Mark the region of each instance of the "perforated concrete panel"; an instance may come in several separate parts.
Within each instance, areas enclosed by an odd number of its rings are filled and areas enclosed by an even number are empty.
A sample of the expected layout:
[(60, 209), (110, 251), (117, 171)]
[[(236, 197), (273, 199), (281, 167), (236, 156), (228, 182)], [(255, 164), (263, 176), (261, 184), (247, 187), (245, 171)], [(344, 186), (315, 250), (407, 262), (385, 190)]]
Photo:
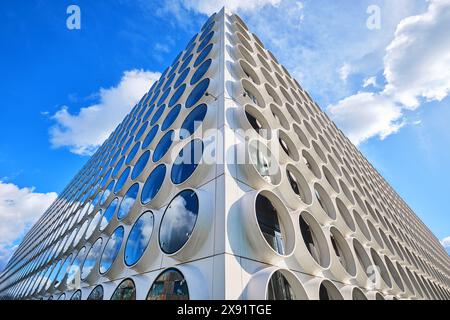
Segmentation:
[(265, 47), (238, 16), (224, 10), (210, 18), (149, 91), (86, 164), (26, 236), (0, 277), (0, 296), (5, 299), (370, 299), (449, 299), (450, 259), (438, 241), (406, 204)]

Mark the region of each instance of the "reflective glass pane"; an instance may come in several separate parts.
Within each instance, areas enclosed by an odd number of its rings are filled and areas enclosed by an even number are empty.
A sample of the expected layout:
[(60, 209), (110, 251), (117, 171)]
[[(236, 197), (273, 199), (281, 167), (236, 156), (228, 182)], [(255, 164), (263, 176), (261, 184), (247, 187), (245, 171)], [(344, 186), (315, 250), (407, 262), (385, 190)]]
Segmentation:
[(159, 191), (164, 181), (166, 173), (166, 167), (163, 163), (153, 170), (147, 179), (144, 185), (141, 197), (141, 202), (145, 205), (152, 201)]
[(154, 225), (154, 217), (152, 212), (148, 211), (141, 215), (139, 219), (135, 223), (133, 227), (130, 232), (126, 245), (125, 250), (125, 263), (129, 266), (136, 264), (142, 256), (147, 247), (151, 237)]
[(161, 248), (166, 254), (172, 254), (180, 250), (190, 237), (195, 225), (198, 216), (199, 204), (198, 198), (194, 191), (190, 190), (184, 190), (173, 199), (167, 208), (162, 219), (159, 232), (159, 240)]
[(187, 180), (192, 174), (196, 169), (202, 158), (203, 154), (204, 146), (202, 140), (196, 139), (186, 145), (180, 152), (172, 167), (171, 176), (172, 182), (175, 184), (180, 184)]
[(164, 121), (161, 127), (161, 130), (164, 131), (170, 127), (174, 122), (177, 118), (181, 110), (181, 105), (177, 105), (169, 112)]
[(147, 296), (147, 300), (189, 300), (189, 292), (188, 287), (186, 281), (181, 273), (174, 269), (170, 269), (165, 271), (156, 279), (151, 288)]
[(207, 109), (207, 108), (206, 104), (201, 104), (190, 112), (190, 113), (186, 118), (183, 123), (181, 127), (180, 138), (184, 139), (192, 135), (195, 131), (202, 123), (206, 115)]
[(101, 231), (105, 230), (108, 225), (112, 219), (116, 211), (118, 203), (118, 198), (115, 198), (110, 204), (103, 214), (100, 224), (99, 230)]
[(197, 83), (198, 81), (202, 79), (202, 78), (206, 73), (209, 69), (210, 65), (211, 65), (212, 61), (211, 59), (206, 60), (203, 64), (199, 66), (195, 73), (193, 75), (191, 79), (190, 84), (193, 85)]
[(89, 251), (83, 264), (81, 278), (84, 280), (89, 276), (96, 264), (98, 259), (99, 259), (101, 252), (103, 240), (100, 237), (94, 244)]
[(193, 106), (203, 97), (207, 90), (209, 86), (210, 81), (207, 77), (207, 79), (202, 80), (192, 91), (188, 97), (185, 104), (186, 108), (190, 108)]
[(103, 300), (104, 296), (104, 290), (102, 286), (101, 285), (97, 285), (92, 291), (88, 297), (87, 300)]
[(131, 176), (132, 180), (133, 180), (137, 179), (145, 168), (147, 164), (150, 157), (150, 151), (147, 151), (143, 153), (136, 163), (136, 164), (133, 169)]
[(134, 204), (138, 194), (139, 190), (139, 184), (135, 183), (137, 184), (132, 185), (123, 198), (120, 205), (117, 216), (118, 216), (119, 221), (120, 220), (127, 216)]
[(161, 138), (161, 139), (155, 149), (153, 155), (153, 162), (157, 162), (163, 158), (164, 156), (170, 148), (172, 144), (174, 136), (174, 131), (172, 130), (168, 132)]
[(108, 241), (103, 252), (100, 263), (100, 273), (104, 274), (110, 269), (116, 259), (122, 244), (124, 233), (124, 228), (120, 226), (116, 229), (111, 237)]
[(111, 300), (136, 300), (136, 290), (135, 285), (133, 281), (129, 279), (126, 279), (119, 285), (113, 294), (111, 298)]

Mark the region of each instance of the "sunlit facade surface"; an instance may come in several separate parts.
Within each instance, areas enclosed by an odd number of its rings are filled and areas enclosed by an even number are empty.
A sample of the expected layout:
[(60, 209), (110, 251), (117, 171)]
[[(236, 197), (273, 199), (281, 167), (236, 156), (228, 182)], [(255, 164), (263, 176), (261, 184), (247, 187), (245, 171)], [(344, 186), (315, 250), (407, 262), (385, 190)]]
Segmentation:
[(275, 299), (370, 300), (391, 299), (450, 299), (450, 259), (438, 241), (407, 205), (327, 116), (238, 16), (224, 9), (210, 17), (148, 92), (85, 165), (28, 233), (0, 277), (0, 298), (5, 299), (62, 300), (104, 300)]

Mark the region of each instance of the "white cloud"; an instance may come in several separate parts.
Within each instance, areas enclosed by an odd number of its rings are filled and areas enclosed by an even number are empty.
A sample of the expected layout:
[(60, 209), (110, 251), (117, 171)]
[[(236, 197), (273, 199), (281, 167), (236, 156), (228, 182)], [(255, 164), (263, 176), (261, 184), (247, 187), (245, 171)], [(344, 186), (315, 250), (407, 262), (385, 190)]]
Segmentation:
[(328, 107), (328, 111), (334, 120), (338, 123), (340, 128), (346, 133), (348, 137), (353, 143), (358, 144), (374, 136), (379, 136), (381, 140), (389, 135), (398, 131), (403, 126), (401, 109), (389, 99), (377, 94), (363, 92), (349, 97), (334, 105)]
[(91, 155), (106, 140), (109, 135), (119, 123), (150, 88), (154, 81), (158, 80), (160, 73), (140, 70), (132, 70), (124, 73), (122, 78), (117, 86), (107, 89), (101, 88), (98, 94), (100, 103), (82, 108), (78, 114), (71, 114), (67, 106), (64, 106), (51, 118), (57, 122), (50, 130), (50, 141), (53, 147), (68, 147), (72, 153), (83, 155)]
[(0, 269), (1, 271), (16, 248), (17, 243), (28, 230), (54, 201), (57, 197), (57, 193), (36, 193), (33, 188), (20, 188), (13, 184), (0, 181)]
[(446, 97), (450, 90), (450, 39), (449, 35), (450, 25), (450, 0), (430, 0), (428, 10), (423, 14), (409, 17), (401, 21), (398, 25), (394, 39), (387, 49), (387, 53), (385, 57), (385, 76), (388, 83), (385, 93), (393, 95), (395, 99), (409, 108), (416, 108), (420, 105), (419, 98), (424, 98), (428, 100), (436, 100), (440, 101)]
[[(393, 41), (387, 46), (384, 61), (384, 73), (387, 83), (383, 91), (379, 93), (359, 93), (341, 100), (328, 108), (330, 114), (356, 144), (360, 143), (374, 136), (378, 136), (382, 139), (400, 129), (405, 121), (401, 120), (405, 109), (417, 109), (420, 105), (420, 97), (428, 101), (435, 100), (440, 101), (447, 97), (450, 91), (450, 38), (447, 33), (450, 28), (450, 0), (430, 0), (428, 10), (423, 14), (405, 18), (399, 23)], [(366, 80), (363, 87), (370, 82)]]
[(441, 243), (442, 245), (447, 251), (448, 252), (450, 253), (450, 236), (448, 237), (447, 237), (441, 240)]
[(259, 9), (267, 5), (277, 6), (282, 0), (218, 0), (214, 1), (208, 0), (182, 0), (183, 5), (187, 8), (195, 11), (209, 15), (220, 10), (224, 6), (233, 11), (240, 11), (238, 10), (249, 11)]
[(377, 81), (376, 76), (372, 76), (374, 77), (370, 77), (364, 80), (363, 84), (363, 88), (366, 88), (370, 86), (375, 87), (377, 87)]
[(347, 63), (345, 63), (339, 70), (339, 74), (340, 78), (342, 81), (346, 81), (351, 73), (352, 71), (351, 65)]

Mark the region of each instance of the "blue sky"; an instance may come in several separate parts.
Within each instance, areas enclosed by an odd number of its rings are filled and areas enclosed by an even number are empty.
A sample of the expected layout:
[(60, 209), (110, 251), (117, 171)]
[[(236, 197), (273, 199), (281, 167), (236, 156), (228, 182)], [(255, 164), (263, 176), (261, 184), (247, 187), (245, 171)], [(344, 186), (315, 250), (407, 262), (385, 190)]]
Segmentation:
[[(153, 1), (139, 0), (93, 1), (86, 0), (58, 1), (33, 0), (23, 1), (3, 0), (0, 6), (0, 66), (3, 76), (0, 92), (2, 103), (0, 109), (0, 223), (0, 270), (27, 229), (37, 219), (87, 160), (88, 156), (118, 123), (199, 28), (209, 14), (226, 4), (242, 16), (250, 28), (265, 44), (359, 147), (366, 156), (440, 239), (450, 237), (450, 217), (447, 199), (450, 179), (450, 132), (448, 125), (450, 114), (448, 93), (450, 89), (450, 40), (440, 30), (450, 30), (450, 4), (448, 0), (383, 0), (357, 1), (303, 0), (213, 1), (193, 0)], [(73, 3), (81, 8), (81, 30), (69, 30), (66, 26), (66, 9)], [(369, 5), (376, 5), (380, 10), (380, 29), (370, 29), (366, 26)]]

